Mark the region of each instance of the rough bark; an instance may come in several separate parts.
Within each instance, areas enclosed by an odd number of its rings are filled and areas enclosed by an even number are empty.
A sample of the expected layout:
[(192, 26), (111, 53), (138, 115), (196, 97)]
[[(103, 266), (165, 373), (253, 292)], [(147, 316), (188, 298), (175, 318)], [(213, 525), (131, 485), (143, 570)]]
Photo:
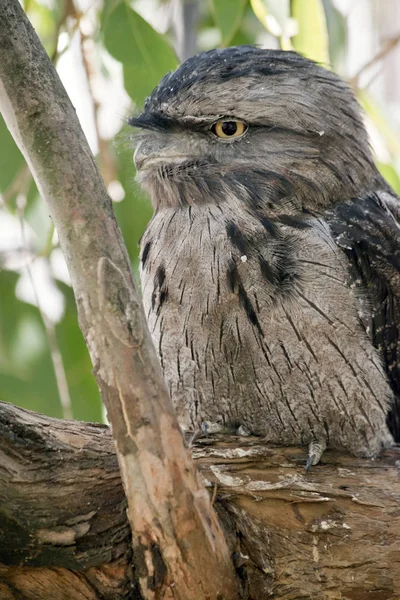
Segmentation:
[(25, 158), (53, 219), (70, 273), (78, 309), (79, 321), (93, 362), (96, 379), (112, 425), (117, 454), (128, 503), (128, 512), (138, 576), (143, 594), (147, 599), (166, 598), (188, 600), (237, 598), (239, 589), (226, 543), (208, 495), (199, 478), (190, 454), (185, 447), (170, 401), (146, 323), (125, 247), (105, 188), (72, 106), (55, 70), (17, 0), (0, 0), (0, 108), (7, 125)]
[[(201, 442), (194, 450), (195, 459), (225, 527), (228, 539), (249, 598), (253, 600), (275, 599), (352, 600), (394, 600), (400, 596), (400, 449), (389, 450), (378, 460), (362, 460), (327, 451), (321, 463), (306, 474), (304, 469), (305, 451), (293, 448), (266, 448), (257, 439), (217, 438)], [(0, 600), (101, 600), (140, 599), (131, 565), (130, 528), (125, 514), (126, 504), (110, 431), (105, 426), (54, 420), (0, 402)]]

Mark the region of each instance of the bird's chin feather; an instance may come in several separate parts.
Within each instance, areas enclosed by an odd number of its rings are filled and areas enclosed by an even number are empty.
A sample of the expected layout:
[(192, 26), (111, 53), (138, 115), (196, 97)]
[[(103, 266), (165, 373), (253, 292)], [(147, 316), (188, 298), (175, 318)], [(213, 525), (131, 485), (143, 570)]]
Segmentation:
[[(217, 205), (225, 201), (231, 201), (236, 198), (250, 210), (257, 210), (262, 209), (277, 214), (283, 210), (290, 213), (295, 209), (296, 191), (302, 185), (312, 187), (312, 182), (308, 182), (303, 178), (276, 172), (266, 168), (261, 168), (251, 171), (247, 165), (239, 164), (222, 165), (209, 160), (203, 160), (191, 159), (173, 163), (158, 163), (149, 168), (138, 171), (137, 178), (138, 183), (149, 193), (155, 210), (161, 207), (167, 207), (212, 204)], [(291, 211), (289, 205), (293, 206)]]

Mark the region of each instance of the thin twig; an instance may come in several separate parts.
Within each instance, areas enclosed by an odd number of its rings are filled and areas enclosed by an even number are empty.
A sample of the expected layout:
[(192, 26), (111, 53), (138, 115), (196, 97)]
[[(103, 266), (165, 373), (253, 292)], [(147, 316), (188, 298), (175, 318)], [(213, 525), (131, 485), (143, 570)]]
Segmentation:
[(106, 141), (101, 136), (99, 126), (99, 115), (100, 103), (96, 98), (93, 89), (94, 68), (92, 63), (87, 55), (87, 49), (84, 44), (90, 39), (79, 27), (80, 35), (80, 43), (82, 58), (82, 63), (85, 71), (88, 87), (89, 94), (93, 107), (94, 121), (95, 131), (98, 148), (98, 152), (100, 168), (101, 173), (107, 187), (110, 182), (118, 178), (116, 166)]
[(22, 167), (19, 169), (10, 185), (1, 195), (3, 201), (5, 205), (9, 204), (14, 197), (19, 193), (22, 188), (27, 188), (32, 178), (28, 167), (25, 162)]
[[(42, 309), (37, 289), (36, 283), (34, 279), (30, 264), (26, 264), (26, 269), (34, 295), (35, 301), (41, 318), (43, 322), (48, 343), (61, 405), (62, 409), (63, 418), (68, 419), (73, 419), (71, 399), (65, 370), (61, 353), (56, 336), (54, 325)], [(18, 206), (18, 215), (20, 223), (22, 246), (27, 251), (28, 247), (25, 231), (25, 223), (24, 214), (26, 203), (26, 195), (21, 193), (21, 199)]]
[(400, 33), (398, 35), (388, 40), (382, 47), (377, 54), (361, 67), (359, 71), (351, 78), (349, 82), (354, 88), (358, 88), (359, 79), (363, 74), (377, 63), (382, 60), (397, 46), (400, 41)]

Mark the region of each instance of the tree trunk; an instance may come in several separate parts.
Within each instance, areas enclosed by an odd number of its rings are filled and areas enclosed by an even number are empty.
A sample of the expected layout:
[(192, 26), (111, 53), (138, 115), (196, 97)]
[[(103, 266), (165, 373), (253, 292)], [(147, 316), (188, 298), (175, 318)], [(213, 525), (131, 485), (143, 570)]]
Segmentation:
[[(359, 459), (327, 451), (321, 463), (305, 473), (305, 451), (297, 448), (267, 448), (256, 438), (219, 438), (202, 440), (194, 449), (195, 461), (213, 498), (248, 599), (254, 600), (277, 599), (350, 600), (394, 600), (400, 597), (400, 449), (387, 450), (379, 460)], [(0, 577), (0, 600), (116, 600), (141, 598), (132, 564), (129, 524), (126, 515), (126, 504), (110, 431), (106, 426), (51, 419), (4, 403), (0, 403)]]

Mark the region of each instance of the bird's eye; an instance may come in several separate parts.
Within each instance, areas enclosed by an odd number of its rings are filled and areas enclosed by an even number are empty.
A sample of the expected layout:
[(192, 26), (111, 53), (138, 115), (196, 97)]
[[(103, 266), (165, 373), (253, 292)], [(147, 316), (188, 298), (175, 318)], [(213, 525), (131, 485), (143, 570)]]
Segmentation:
[(242, 136), (247, 130), (248, 126), (244, 123), (240, 121), (234, 120), (220, 120), (212, 125), (211, 130), (217, 137), (225, 139), (232, 138), (237, 138)]

